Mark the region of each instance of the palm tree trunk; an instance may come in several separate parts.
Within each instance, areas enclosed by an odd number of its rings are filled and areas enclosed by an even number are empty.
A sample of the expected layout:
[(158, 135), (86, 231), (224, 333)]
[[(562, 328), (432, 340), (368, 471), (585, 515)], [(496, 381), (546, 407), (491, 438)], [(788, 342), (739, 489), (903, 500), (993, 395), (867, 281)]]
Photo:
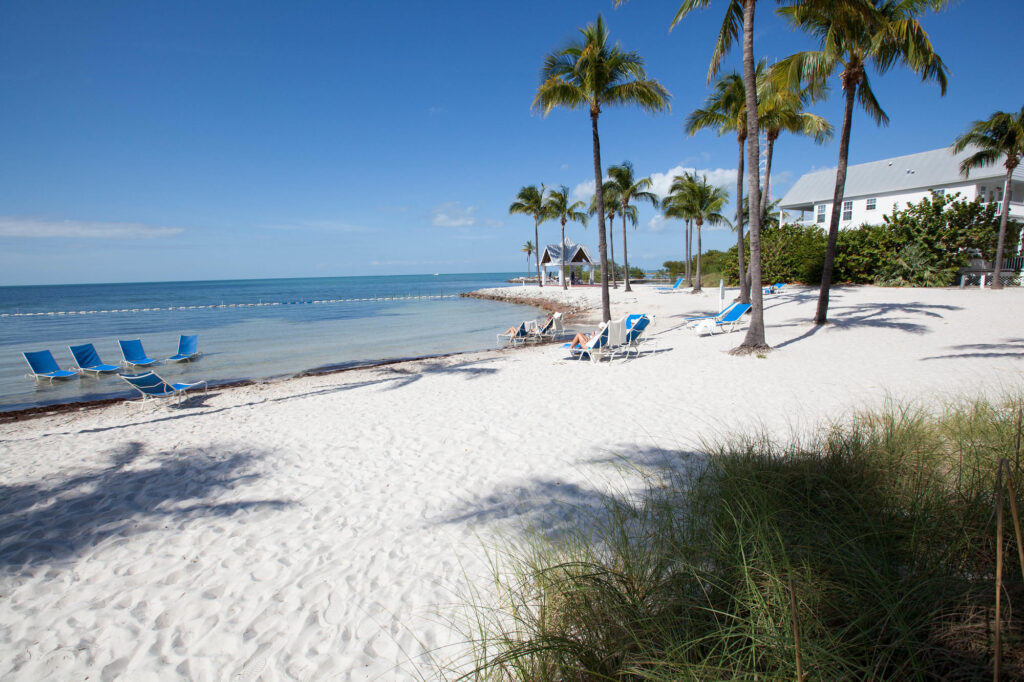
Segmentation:
[(693, 282), (691, 262), (692, 260), (692, 236), (691, 221), (687, 218), (685, 221), (685, 271), (688, 287), (692, 287)]
[(614, 255), (614, 241), (613, 234), (614, 222), (613, 218), (609, 218), (609, 233), (610, 237), (608, 241), (610, 250), (610, 256), (611, 284), (612, 288), (617, 288), (616, 273), (616, 267)]
[(766, 151), (766, 167), (764, 179), (764, 186), (760, 204), (760, 213), (762, 221), (765, 219), (767, 210), (770, 203), (769, 194), (770, 196), (770, 179), (772, 164), (774, 144), (778, 134), (772, 133), (767, 134)]
[[(756, 86), (753, 50), (753, 34), (755, 11), (755, 0), (743, 0), (744, 7), (743, 38), (743, 71), (746, 94), (747, 121), (748, 199), (750, 207), (760, 207), (760, 196), (758, 160), (759, 148)], [(760, 230), (761, 218), (755, 210), (749, 210), (749, 227), (751, 286), (749, 292), (751, 303), (751, 318), (747, 331), (746, 337), (737, 350), (741, 353), (769, 349), (765, 337), (763, 309)]]
[(818, 302), (813, 324), (821, 325), (826, 323), (829, 300), (829, 295), (833, 272), (836, 249), (847, 171), (849, 144), (853, 109), (858, 82), (847, 82), (844, 78), (845, 94), (845, 110), (840, 140), (839, 153), (828, 238)]
[(610, 322), (610, 298), (608, 284), (607, 244), (604, 217), (604, 204), (598, 128), (598, 111), (592, 108), (591, 112), (593, 147), (593, 156), (596, 186), (596, 196), (598, 221), (599, 245), (602, 279), (601, 295), (602, 303), (602, 322)]
[(543, 281), (540, 275), (539, 260), (539, 219), (535, 215), (535, 236), (536, 252), (537, 256), (535, 260), (536, 262), (536, 269), (538, 282), (539, 286), (543, 287)]
[(1003, 190), (1000, 225), (998, 236), (993, 275), (992, 289), (1002, 289), (1003, 287), (1000, 276), (1004, 253), (1006, 229), (1008, 218), (1009, 203), (1011, 184), (1014, 166), (1010, 165), (1009, 156), (1007, 162), (1007, 172)]
[(624, 292), (628, 292), (632, 291), (630, 285), (628, 260), (627, 241), (626, 216), (625, 211), (626, 207), (624, 204), (623, 209), (622, 223), (623, 235), (623, 247), (624, 269)]
[(564, 217), (561, 221), (561, 253), (560, 278), (563, 290), (567, 290), (568, 286), (567, 279), (565, 275), (565, 247), (564, 228), (566, 221)]
[(697, 246), (696, 265), (696, 283), (691, 291), (694, 293), (700, 293), (702, 290), (702, 273), (701, 256), (702, 248), (701, 235), (702, 221), (699, 217), (696, 221)]
[(743, 192), (743, 185), (745, 132), (738, 135), (739, 151), (737, 178), (737, 191), (736, 195), (737, 209), (737, 233), (738, 255), (738, 276), (740, 283), (740, 303), (750, 303), (749, 287), (747, 286), (744, 249), (742, 204)]

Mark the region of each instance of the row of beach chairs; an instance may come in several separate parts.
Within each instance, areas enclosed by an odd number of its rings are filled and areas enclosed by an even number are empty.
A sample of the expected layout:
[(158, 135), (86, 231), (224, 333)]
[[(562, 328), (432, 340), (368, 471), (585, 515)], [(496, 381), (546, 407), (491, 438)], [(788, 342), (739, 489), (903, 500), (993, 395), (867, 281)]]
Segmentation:
[(656, 340), (648, 338), (648, 331), (654, 319), (646, 314), (634, 314), (601, 324), (583, 347), (574, 347), (570, 344), (564, 344), (563, 348), (568, 349), (572, 358), (581, 360), (586, 359), (596, 362), (606, 357), (611, 361), (619, 354), (627, 358), (632, 351), (638, 358), (641, 351), (641, 343), (646, 341), (649, 352), (655, 350)]
[[(53, 379), (67, 379), (81, 375), (90, 374), (97, 377), (124, 369), (135, 369), (149, 367), (159, 362), (146, 354), (140, 339), (118, 341), (123, 357), (121, 365), (112, 365), (104, 363), (92, 343), (68, 346), (76, 365), (73, 369), (61, 369), (49, 349), (22, 353), (31, 370), (30, 376), (39, 381), (45, 379), (52, 383)], [(180, 405), (186, 391), (201, 385), (207, 391), (207, 382), (177, 383), (168, 382), (151, 370), (140, 374), (117, 374), (142, 395), (142, 400), (125, 402), (143, 402), (152, 399), (176, 397)], [(166, 360), (170, 362), (192, 361), (202, 354), (198, 351), (198, 335), (180, 335), (177, 352)]]
[[(680, 276), (673, 285), (669, 287), (655, 287), (655, 290), (660, 293), (680, 291), (681, 289), (684, 278)], [(767, 286), (763, 287), (762, 292), (766, 295), (775, 294), (781, 292), (785, 286), (785, 283), (780, 282)]]
[(565, 333), (563, 314), (558, 311), (543, 321), (527, 320), (520, 324), (513, 332), (497, 335), (498, 343), (506, 342), (510, 345), (518, 345), (533, 342), (552, 341)]

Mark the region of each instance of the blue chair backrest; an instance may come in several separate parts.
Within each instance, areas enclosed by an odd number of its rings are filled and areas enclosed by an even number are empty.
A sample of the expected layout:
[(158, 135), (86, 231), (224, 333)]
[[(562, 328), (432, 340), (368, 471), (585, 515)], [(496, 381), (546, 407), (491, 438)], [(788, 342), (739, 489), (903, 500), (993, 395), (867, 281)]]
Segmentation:
[(643, 332), (650, 323), (650, 319), (645, 315), (641, 315), (637, 321), (632, 326), (627, 333), (627, 342), (632, 342)]
[(83, 368), (91, 367), (103, 364), (98, 355), (92, 343), (88, 343), (83, 345), (73, 346), (68, 346), (71, 352), (79, 366)]
[(126, 381), (145, 394), (159, 396), (174, 392), (171, 386), (153, 372), (150, 372), (138, 375), (119, 375)]
[(684, 279), (683, 277), (679, 277), (675, 283), (672, 288), (678, 288), (681, 286)]
[(144, 361), (149, 359), (145, 354), (142, 344), (140, 339), (126, 341), (122, 340), (118, 340), (124, 359), (129, 362), (140, 361)]
[(643, 314), (633, 314), (627, 316), (626, 321), (626, 326), (627, 330), (631, 329), (635, 322), (646, 316)]
[(601, 348), (608, 344), (608, 329), (606, 324), (596, 336), (588, 341), (586, 348), (593, 349)]
[(727, 310), (727, 312), (719, 317), (718, 322), (721, 323), (732, 322), (737, 320), (751, 308), (751, 304), (735, 304), (734, 306)]
[(39, 351), (25, 352), (23, 354), (31, 369), (36, 374), (48, 374), (60, 370), (50, 350), (43, 350)]
[(183, 355), (194, 355), (197, 351), (198, 339), (198, 335), (181, 335), (179, 341), (178, 354)]

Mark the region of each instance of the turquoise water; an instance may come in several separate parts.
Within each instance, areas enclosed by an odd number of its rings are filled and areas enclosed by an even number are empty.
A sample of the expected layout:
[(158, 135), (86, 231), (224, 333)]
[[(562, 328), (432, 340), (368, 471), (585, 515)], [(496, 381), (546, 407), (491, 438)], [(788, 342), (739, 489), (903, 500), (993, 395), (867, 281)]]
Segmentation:
[(539, 315), (535, 308), (457, 297), (461, 293), (485, 287), (503, 286), (515, 273), (429, 275), (0, 287), (0, 412), (47, 404), (131, 396), (131, 389), (113, 374), (97, 378), (85, 376), (51, 384), (30, 379), (22, 351), (50, 349), (61, 367), (71, 369), (74, 363), (67, 345), (92, 342), (105, 363), (119, 364), (121, 357), (117, 339), (141, 339), (148, 356), (160, 359), (175, 353), (179, 334), (198, 334), (202, 357), (193, 363), (162, 363), (153, 369), (168, 380), (222, 382), (290, 376), (306, 371), (378, 361), (495, 347), (495, 335), (516, 322)]

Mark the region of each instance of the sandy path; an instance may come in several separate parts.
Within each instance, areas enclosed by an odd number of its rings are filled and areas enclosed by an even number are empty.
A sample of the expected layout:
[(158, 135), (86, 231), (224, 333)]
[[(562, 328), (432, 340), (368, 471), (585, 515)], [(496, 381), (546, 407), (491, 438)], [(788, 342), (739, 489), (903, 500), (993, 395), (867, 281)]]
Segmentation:
[[(667, 449), (688, 449), (725, 428), (797, 429), (894, 396), (926, 400), (945, 394), (1020, 386), (1024, 364), (1024, 320), (1022, 291), (842, 289), (833, 294), (833, 326), (810, 327), (816, 292), (800, 290), (767, 299), (768, 340), (779, 349), (763, 359), (728, 356), (742, 334), (700, 338), (680, 328), (685, 313), (717, 309), (718, 295), (660, 294), (639, 286), (634, 294), (614, 293), (615, 311), (655, 313), (658, 352), (598, 366), (567, 361), (557, 346), (472, 354), (216, 391), (183, 407), (104, 407), (0, 425), (0, 676), (4, 679), (406, 679), (424, 668), (424, 649), (441, 661), (455, 654), (457, 637), (443, 621), (467, 577), (486, 588), (483, 544), (525, 520), (555, 525), (567, 516), (562, 504), (597, 505), (619, 454), (643, 460)], [(578, 289), (573, 295), (596, 298), (598, 291)]]

